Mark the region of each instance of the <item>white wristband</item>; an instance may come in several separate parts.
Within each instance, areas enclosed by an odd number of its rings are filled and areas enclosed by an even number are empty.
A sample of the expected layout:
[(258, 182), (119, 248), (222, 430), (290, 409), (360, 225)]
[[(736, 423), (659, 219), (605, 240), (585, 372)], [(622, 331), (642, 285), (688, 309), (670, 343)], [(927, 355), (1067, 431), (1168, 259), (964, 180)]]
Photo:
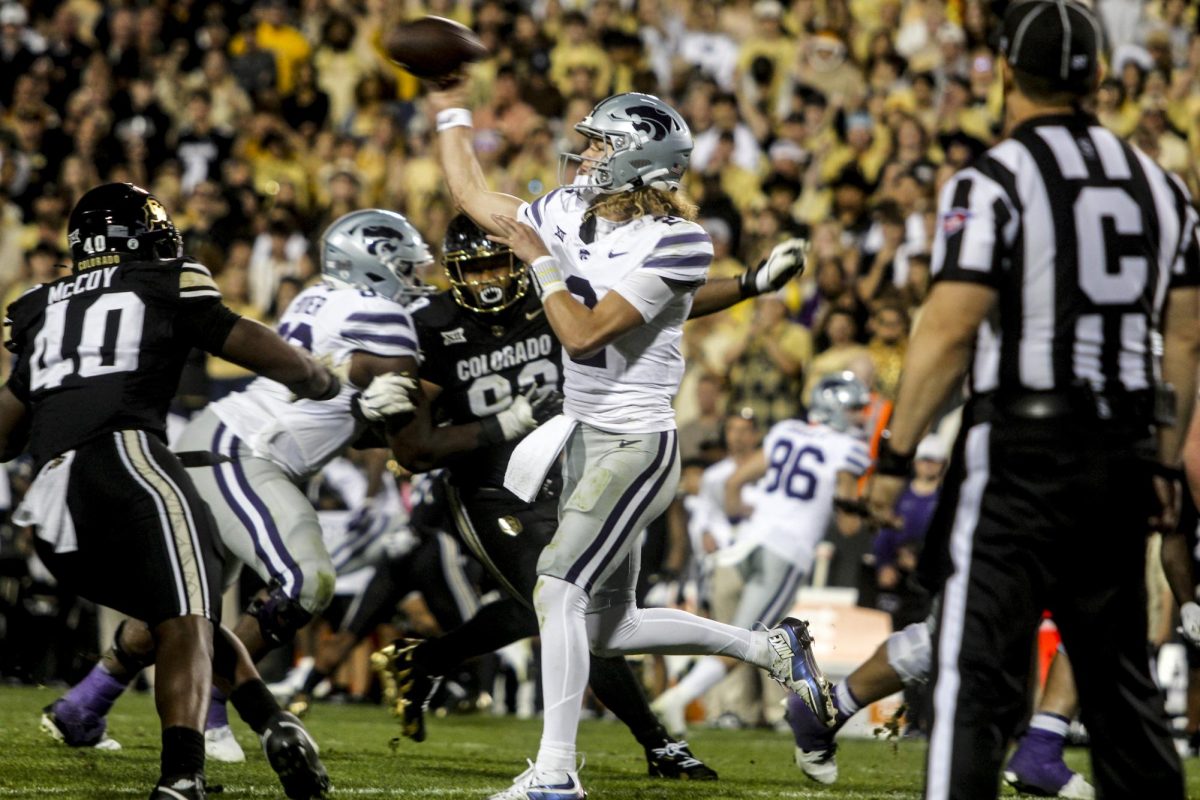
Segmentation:
[(567, 290), (562, 275), (553, 258), (547, 255), (537, 258), (529, 267), (536, 283), (539, 295), (542, 299), (556, 292)]
[(436, 117), (436, 131), (441, 132), (456, 127), (465, 127), (469, 128), (473, 127), (472, 113), (469, 109), (461, 108), (450, 108), (439, 112)]

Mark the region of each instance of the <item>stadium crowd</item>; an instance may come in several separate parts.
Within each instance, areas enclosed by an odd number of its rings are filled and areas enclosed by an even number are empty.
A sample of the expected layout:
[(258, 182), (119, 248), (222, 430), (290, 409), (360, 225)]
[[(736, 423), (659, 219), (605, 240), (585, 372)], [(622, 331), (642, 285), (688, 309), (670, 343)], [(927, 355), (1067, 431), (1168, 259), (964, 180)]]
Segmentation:
[[(682, 110), (697, 140), (686, 187), (716, 248), (712, 276), (737, 276), (785, 237), (804, 236), (813, 243), (807, 271), (781, 291), (689, 323), (684, 332), (688, 369), (677, 403), (683, 464), (698, 471), (725, 454), (728, 416), (751, 421), (751, 437), (783, 419), (801, 417), (818, 380), (850, 369), (871, 387), (874, 429), (882, 428), (895, 394), (909, 330), (927, 291), (937, 191), (949, 176), (997, 140), (1002, 116), (994, 5), (983, 0), (554, 0), (516, 1), (258, 0), (8, 0), (0, 4), (0, 289), (5, 307), (31, 285), (56, 278), (66, 257), (66, 215), (85, 189), (105, 181), (133, 181), (158, 195), (181, 228), (187, 253), (213, 270), (227, 303), (241, 314), (270, 323), (306, 284), (319, 279), (318, 241), (327, 224), (352, 209), (373, 206), (403, 212), (436, 249), (454, 211), (431, 148), (433, 138), (419, 83), (383, 55), (383, 34), (403, 19), (432, 13), (458, 20), (477, 31), (494, 56), (472, 69), (475, 147), (492, 187), (531, 201), (558, 183), (557, 152), (580, 150), (584, 139), (569, 126), (609, 93), (640, 91), (660, 95)], [(1200, 16), (1186, 0), (1098, 0), (1114, 54), (1095, 109), (1102, 122), (1184, 179), (1194, 193), (1200, 186)], [(32, 556), (26, 535), (6, 525), (0, 545), (0, 640), (22, 645), (0, 648), (0, 673), (21, 680), (74, 679), (85, 666), (78, 657), (103, 647), (73, 597), (58, 597)], [(913, 621), (909, 582), (922, 534), (916, 513), (903, 528), (852, 540), (830, 532), (836, 554), (826, 581), (859, 588), (861, 602), (893, 613), (898, 626)], [(248, 382), (249, 372), (211, 357), (190, 370), (175, 407), (183, 417)], [(924, 443), (910, 500), (935, 494), (945, 447)], [(9, 465), (9, 508), (31, 475), (17, 462)], [(664, 556), (657, 574), (687, 580), (686, 564)], [(717, 545), (697, 536), (690, 547), (698, 555)], [(436, 267), (424, 279), (446, 285)]]

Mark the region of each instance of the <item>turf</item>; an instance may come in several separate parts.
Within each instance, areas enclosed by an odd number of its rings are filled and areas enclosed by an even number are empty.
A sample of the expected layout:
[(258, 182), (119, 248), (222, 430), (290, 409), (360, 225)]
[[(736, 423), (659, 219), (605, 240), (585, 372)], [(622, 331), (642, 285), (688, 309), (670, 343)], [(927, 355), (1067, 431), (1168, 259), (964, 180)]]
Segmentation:
[[(793, 764), (790, 737), (767, 731), (696, 730), (690, 738), (694, 751), (721, 772), (721, 780), (713, 785), (647, 779), (641, 752), (619, 723), (591, 720), (583, 725), (579, 744), (588, 761), (582, 777), (592, 799), (687, 800), (781, 798), (901, 800), (918, 799), (924, 748), (922, 742), (843, 742), (839, 755), (842, 778), (833, 788), (809, 783)], [(538, 721), (465, 715), (430, 721), (430, 738), (422, 745), (405, 740), (391, 746), (398, 728), (380, 707), (318, 705), (309, 716), (308, 725), (322, 747), (322, 755), (335, 785), (334, 797), (446, 797), (483, 798), (507, 785), (535, 752), (539, 733)], [(157, 774), (159, 736), (151, 697), (133, 694), (120, 700), (110, 719), (110, 734), (124, 745), (118, 753), (72, 750), (57, 744), (38, 729), (39, 710), (59, 695), (58, 689), (3, 688), (0, 697), (0, 798), (53, 798), (63, 800), (146, 797)], [(224, 786), (223, 798), (283, 798), (250, 730), (235, 722), (235, 731), (249, 758), (245, 764), (209, 764), (209, 781)], [(1189, 763), (1191, 796), (1200, 797), (1200, 767)], [(1067, 758), (1074, 768), (1085, 768), (1086, 752), (1074, 749)]]

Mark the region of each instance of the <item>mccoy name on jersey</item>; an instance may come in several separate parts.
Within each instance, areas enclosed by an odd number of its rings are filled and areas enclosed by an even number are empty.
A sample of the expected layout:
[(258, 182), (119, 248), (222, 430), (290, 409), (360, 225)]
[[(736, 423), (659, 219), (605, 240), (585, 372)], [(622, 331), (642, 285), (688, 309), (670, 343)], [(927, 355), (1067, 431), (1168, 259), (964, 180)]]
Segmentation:
[[(275, 462), (296, 479), (308, 478), (363, 432), (365, 426), (351, 414), (351, 397), (360, 389), (347, 384), (337, 399), (329, 401), (293, 400), (290, 392), (281, 384), (259, 377), (244, 391), (230, 395), (210, 406), (220, 419), (259, 456)], [(330, 357), (333, 363), (340, 363), (357, 351), (384, 357), (417, 357), (417, 339), (409, 313), (402, 305), (368, 290), (337, 289), (322, 283), (306, 289), (293, 300), (277, 326), (281, 337), (319, 357)]]
[(650, 433), (674, 429), (675, 419), (671, 403), (683, 374), (684, 362), (680, 348), (682, 325), (690, 311), (694, 293), (705, 281), (713, 253), (710, 237), (698, 224), (678, 218), (644, 216), (621, 224), (597, 219), (595, 236), (585, 242), (580, 234), (588, 204), (577, 192), (559, 188), (520, 208), (519, 218), (536, 229), (562, 271), (567, 289), (590, 309), (610, 291), (616, 291), (640, 312), (645, 322), (596, 353), (581, 359), (564, 358), (564, 413), (604, 431), (616, 433)]
[(140, 429), (154, 433), (165, 441), (165, 413), (178, 385), (184, 363), (192, 347), (218, 353), (238, 317), (221, 303), (221, 295), (208, 269), (184, 258), (170, 261), (138, 262), (97, 266), (29, 290), (7, 309), (11, 327), (9, 348), (18, 358), (8, 386), (19, 399), (34, 409), (29, 446), (37, 468), (56, 455), (103, 434), (122, 429)]
[[(500, 314), (485, 315), (462, 309), (448, 292), (410, 304), (422, 352), (420, 378), (443, 389), (433, 404), (433, 423), (458, 425), (473, 422), (507, 409), (515, 396), (536, 385), (548, 385), (561, 389), (562, 348), (550, 328), (538, 298), (532, 294)], [(502, 489), (504, 472), (515, 441), (464, 454), (454, 459), (448, 467), (452, 482), (463, 490), (486, 486)]]
[(773, 426), (764, 439), (763, 447), (769, 470), (757, 485), (753, 512), (738, 534), (739, 540), (760, 544), (774, 553), (807, 571), (811, 567), (815, 545), (824, 537), (832, 515), (839, 471), (861, 476), (871, 462), (866, 443), (825, 425), (793, 420), (785, 420)]

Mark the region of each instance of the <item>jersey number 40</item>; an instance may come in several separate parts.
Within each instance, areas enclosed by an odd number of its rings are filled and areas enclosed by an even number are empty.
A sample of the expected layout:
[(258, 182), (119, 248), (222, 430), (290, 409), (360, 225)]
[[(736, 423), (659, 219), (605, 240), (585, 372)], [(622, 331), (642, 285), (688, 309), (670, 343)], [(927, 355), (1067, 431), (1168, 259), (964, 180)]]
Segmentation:
[[(70, 312), (81, 300), (69, 300), (48, 306), (44, 313), (44, 322), (34, 339), (34, 352), (31, 362), (31, 392), (56, 388), (70, 375), (86, 378), (137, 369), (145, 315), (145, 304), (134, 292), (118, 292), (85, 299), (92, 302), (82, 314)], [(65, 352), (64, 342), (77, 341), (72, 352)]]

